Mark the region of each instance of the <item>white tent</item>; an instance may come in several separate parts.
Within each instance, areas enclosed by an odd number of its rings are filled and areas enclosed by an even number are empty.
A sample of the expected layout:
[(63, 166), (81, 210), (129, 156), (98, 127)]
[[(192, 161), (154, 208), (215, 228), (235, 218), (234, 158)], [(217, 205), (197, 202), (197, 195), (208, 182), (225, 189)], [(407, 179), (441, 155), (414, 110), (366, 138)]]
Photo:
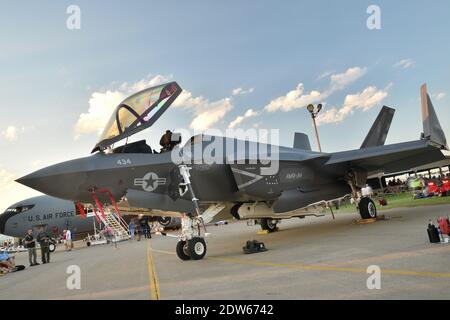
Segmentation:
[(3, 241), (9, 241), (14, 239), (15, 238), (11, 237), (0, 234), (0, 245), (1, 245)]

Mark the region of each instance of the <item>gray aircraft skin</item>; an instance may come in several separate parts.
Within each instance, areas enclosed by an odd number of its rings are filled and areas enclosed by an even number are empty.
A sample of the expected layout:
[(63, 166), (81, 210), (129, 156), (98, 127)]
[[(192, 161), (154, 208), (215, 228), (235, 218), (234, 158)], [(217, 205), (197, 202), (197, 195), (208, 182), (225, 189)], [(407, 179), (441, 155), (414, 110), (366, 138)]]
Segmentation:
[[(260, 219), (263, 228), (271, 231), (279, 219), (308, 216), (319, 207), (328, 206), (330, 202), (350, 194), (356, 201), (360, 213), (363, 218), (376, 218), (376, 207), (370, 199), (360, 197), (360, 189), (365, 186), (368, 175), (380, 172), (396, 172), (443, 159), (442, 149), (448, 149), (446, 140), (424, 84), (421, 89), (423, 126), (424, 130), (420, 140), (384, 145), (394, 112), (391, 108), (383, 107), (360, 149), (331, 153), (311, 151), (307, 135), (296, 132), (293, 148), (223, 137), (200, 135), (194, 136), (181, 148), (176, 147), (170, 152), (156, 153), (142, 141), (107, 151), (110, 145), (152, 125), (178, 96), (182, 89), (174, 82), (162, 86), (146, 89), (126, 99), (117, 107), (100, 140), (95, 147), (91, 156), (60, 163), (37, 171), (17, 180), (18, 182), (52, 196), (82, 203), (93, 203), (92, 193), (104, 189), (109, 190), (116, 201), (127, 207), (191, 213), (187, 215), (195, 223), (195, 217), (207, 215), (205, 209), (217, 205), (223, 206), (219, 213), (214, 212), (213, 220), (222, 220), (233, 217), (240, 219)], [(181, 244), (177, 245), (178, 256), (183, 260), (203, 258), (207, 248), (199, 232), (181, 235)], [(141, 115), (137, 110), (146, 94), (155, 96), (155, 90), (162, 93), (155, 103), (148, 101), (148, 108)], [(126, 123), (120, 123), (124, 109), (137, 118), (131, 125), (127, 118)], [(155, 116), (145, 121), (148, 112), (156, 106), (159, 108)], [(106, 204), (111, 202), (105, 194), (97, 193), (101, 202)], [(275, 173), (269, 171), (277, 158), (278, 169)], [(214, 155), (207, 151), (216, 146)], [(183, 168), (190, 170), (188, 176)], [(183, 162), (173, 162), (181, 158)]]
[(18, 202), (7, 208), (4, 212), (0, 214), (0, 233), (12, 237), (23, 238), (26, 234), (27, 230), (32, 229), (36, 234), (39, 227), (43, 227), (55, 237), (59, 236), (64, 229), (70, 229), (77, 238), (87, 233), (93, 233), (93, 217), (87, 216), (86, 219), (77, 213), (75, 205), (73, 201), (59, 199), (51, 196), (44, 195), (31, 198)]
[[(83, 238), (88, 234), (92, 234), (95, 232), (94, 225), (94, 216), (92, 212), (87, 212), (86, 219), (78, 212), (73, 201), (60, 199), (45, 195), (25, 199), (10, 206), (2, 213), (0, 213), (0, 233), (11, 237), (22, 238), (26, 235), (26, 232), (30, 229), (37, 233), (39, 228), (43, 227), (55, 237), (59, 236), (64, 229), (70, 229), (75, 237), (73, 239), (79, 239)], [(155, 221), (159, 222), (164, 228), (170, 228), (175, 229), (181, 227), (181, 223), (180, 218), (168, 216), (155, 216)], [(137, 217), (133, 213), (132, 217)]]

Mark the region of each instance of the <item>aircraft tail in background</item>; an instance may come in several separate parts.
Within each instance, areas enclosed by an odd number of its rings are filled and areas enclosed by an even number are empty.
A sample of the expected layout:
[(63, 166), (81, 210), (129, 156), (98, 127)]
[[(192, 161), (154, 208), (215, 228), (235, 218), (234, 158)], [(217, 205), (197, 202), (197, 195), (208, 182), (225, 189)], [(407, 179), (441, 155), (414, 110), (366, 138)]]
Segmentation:
[(428, 140), (433, 143), (438, 144), (443, 149), (448, 149), (446, 138), (438, 119), (431, 101), (430, 97), (427, 92), (427, 87), (425, 83), (421, 87), (421, 98), (422, 110), (423, 132), (423, 138)]
[(360, 149), (384, 145), (395, 111), (395, 109), (387, 107), (388, 106), (383, 106), (371, 128), (361, 146)]

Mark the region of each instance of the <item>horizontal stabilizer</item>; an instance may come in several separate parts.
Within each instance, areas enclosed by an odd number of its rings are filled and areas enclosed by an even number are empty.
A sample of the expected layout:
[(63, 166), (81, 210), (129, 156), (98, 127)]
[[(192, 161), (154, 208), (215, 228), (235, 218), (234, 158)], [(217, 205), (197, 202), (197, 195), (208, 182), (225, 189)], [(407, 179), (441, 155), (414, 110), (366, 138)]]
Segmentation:
[(375, 171), (393, 172), (408, 171), (415, 167), (446, 159), (440, 149), (435, 146), (428, 141), (421, 140), (407, 142), (373, 147), (368, 149), (360, 149), (348, 151), (333, 153), (325, 165), (330, 166), (341, 166), (343, 170), (349, 167), (361, 168), (370, 172)]
[(447, 141), (436, 114), (430, 98), (427, 92), (426, 84), (423, 84), (421, 88), (422, 117), (423, 123), (423, 137), (433, 143), (438, 144), (442, 148), (448, 150)]
[(297, 149), (306, 150), (311, 151), (311, 148), (308, 136), (306, 134), (302, 133), (297, 133), (296, 131), (294, 138), (294, 142), (293, 147)]
[(371, 128), (361, 146), (360, 149), (384, 145), (386, 140), (395, 111), (395, 109), (390, 108), (386, 106), (383, 106)]

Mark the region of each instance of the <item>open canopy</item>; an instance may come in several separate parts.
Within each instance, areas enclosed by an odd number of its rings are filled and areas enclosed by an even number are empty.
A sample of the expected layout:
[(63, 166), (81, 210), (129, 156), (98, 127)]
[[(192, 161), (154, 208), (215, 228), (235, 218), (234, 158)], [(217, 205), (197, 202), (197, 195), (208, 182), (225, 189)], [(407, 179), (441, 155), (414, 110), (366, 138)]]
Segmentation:
[(102, 134), (99, 141), (95, 146), (92, 152), (104, 149), (114, 143), (121, 140), (149, 127), (162, 115), (178, 96), (182, 90), (176, 82), (171, 82), (166, 84), (160, 85), (143, 90), (130, 96), (120, 103), (115, 109)]

